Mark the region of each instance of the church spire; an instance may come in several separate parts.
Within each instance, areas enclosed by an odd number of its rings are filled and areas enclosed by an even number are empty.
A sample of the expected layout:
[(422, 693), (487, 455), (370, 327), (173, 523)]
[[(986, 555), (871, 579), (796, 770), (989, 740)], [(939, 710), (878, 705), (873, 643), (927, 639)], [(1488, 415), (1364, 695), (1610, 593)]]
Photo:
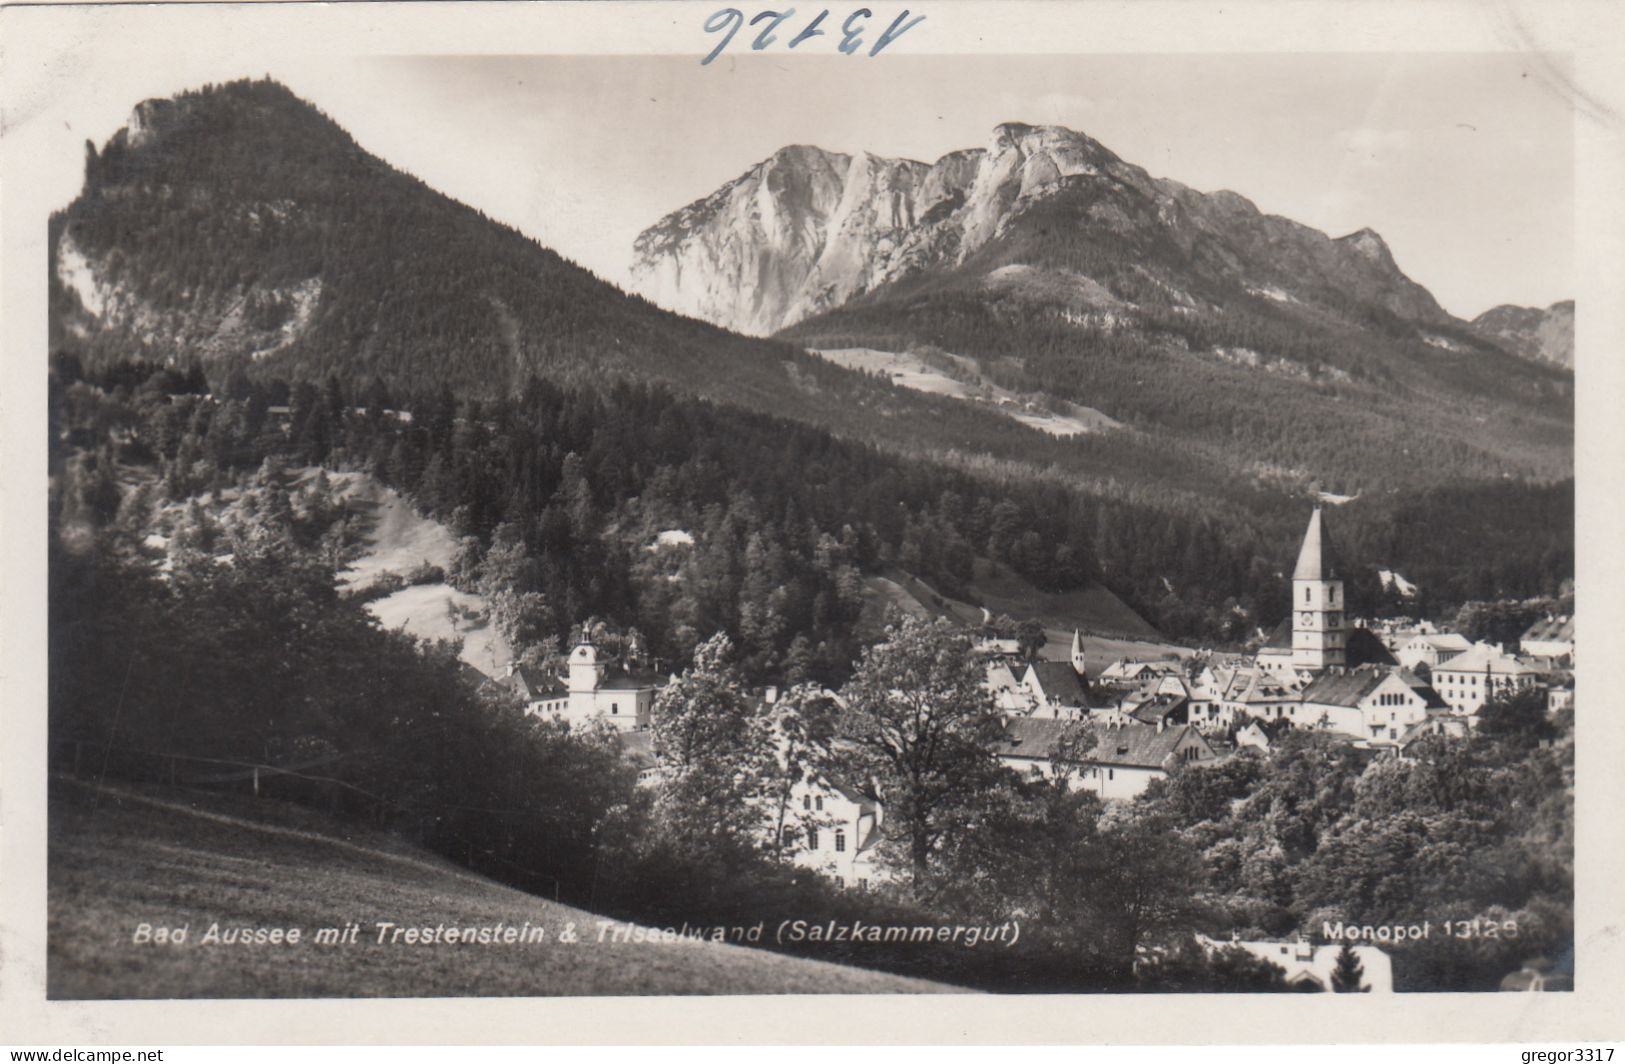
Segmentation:
[(1318, 502), (1311, 516), (1293, 574), (1293, 580), (1309, 580), (1316, 581), (1341, 579), (1341, 566), (1334, 551), (1322, 517), (1322, 510)]
[(1292, 589), (1293, 664), (1301, 670), (1316, 671), (1346, 664), (1346, 634), (1341, 566), (1332, 547), (1321, 507), (1317, 504), (1310, 518), (1293, 575)]

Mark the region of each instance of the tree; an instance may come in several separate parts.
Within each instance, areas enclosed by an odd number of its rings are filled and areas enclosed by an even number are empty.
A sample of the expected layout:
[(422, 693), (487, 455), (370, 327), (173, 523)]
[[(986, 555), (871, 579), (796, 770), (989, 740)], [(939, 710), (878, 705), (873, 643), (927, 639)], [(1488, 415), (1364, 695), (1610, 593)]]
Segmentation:
[(554, 612), (543, 595), (535, 591), (517, 591), (504, 586), (488, 592), (488, 610), (497, 630), (512, 648), (526, 648), (547, 638), (554, 629)]
[(832, 699), (814, 684), (801, 684), (788, 691), (767, 707), (767, 724), (773, 740), (774, 759), (765, 766), (765, 788), (771, 803), (771, 835), (774, 851), (781, 860), (788, 856), (790, 849), (786, 844), (788, 837), (803, 838), (807, 829), (817, 829), (825, 826), (812, 810), (796, 810), (792, 801), (796, 787), (816, 782), (831, 770), (831, 745), (836, 725), (836, 708)]
[(1134, 804), (1113, 809), (1101, 819), (1100, 830), (1103, 857), (1093, 899), (1108, 956), (1124, 975), (1132, 972), (1142, 946), (1154, 943), (1170, 934), (1191, 926), (1204, 877), (1200, 852), (1176, 829), (1168, 816), (1152, 808)]
[(733, 644), (720, 632), (695, 648), (691, 667), (671, 681), (655, 699), (652, 727), (653, 752), (661, 775), (655, 812), (668, 838), (693, 855), (703, 854), (729, 865), (741, 864), (759, 850), (765, 835), (769, 806), (766, 801), (773, 754), (771, 732), (763, 715), (745, 690), (733, 660)]
[(1538, 688), (1528, 687), (1498, 694), (1486, 701), (1477, 714), (1477, 732), (1483, 736), (1506, 738), (1529, 743), (1551, 737), (1554, 730), (1548, 718), (1546, 694)]
[(1349, 944), (1345, 941), (1338, 953), (1331, 981), (1333, 992), (1346, 993), (1369, 992), (1370, 986), (1364, 983), (1363, 965)]
[(1544, 615), (1543, 604), (1537, 602), (1475, 601), (1464, 604), (1458, 611), (1454, 621), (1453, 628), (1474, 642), (1492, 642), (1515, 648), (1525, 630)]
[(887, 628), (884, 641), (866, 650), (851, 681), (841, 690), (846, 706), (839, 725), (849, 770), (861, 778), (875, 780), (887, 809), (887, 821), (897, 826), (903, 853), (891, 858), (909, 871), (916, 894), (926, 890), (937, 844), (954, 825), (974, 815), (976, 803), (1000, 769), (991, 748), (1002, 732), (1001, 719), (986, 688), (982, 661), (972, 653), (971, 636), (944, 619), (926, 622), (910, 618)]
[(75, 485), (80, 512), (96, 527), (104, 526), (113, 520), (119, 508), (121, 496), (113, 460), (106, 452), (88, 454), (81, 464), (79, 476)]
[(1099, 886), (1111, 858), (1098, 829), (1103, 806), (1097, 796), (1074, 785), (1077, 760), (1095, 741), (1088, 724), (1078, 724), (1051, 749), (1052, 770), (1021, 778), (1010, 772), (980, 797), (978, 818), (964, 823), (941, 846), (946, 883), (936, 891), (932, 901), (979, 920), (1022, 915), (1034, 943), (1096, 969), (1106, 957)]
[(1031, 619), (1021, 621), (1016, 630), (1019, 651), (1023, 659), (1030, 662), (1036, 660), (1040, 651), (1047, 643), (1047, 635), (1041, 622)]

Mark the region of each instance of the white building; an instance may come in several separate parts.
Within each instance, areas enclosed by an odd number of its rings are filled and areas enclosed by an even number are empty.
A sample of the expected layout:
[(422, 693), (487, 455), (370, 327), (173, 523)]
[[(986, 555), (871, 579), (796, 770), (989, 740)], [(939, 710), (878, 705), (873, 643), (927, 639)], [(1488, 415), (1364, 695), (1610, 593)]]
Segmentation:
[(1333, 731), (1357, 737), (1374, 745), (1398, 745), (1413, 726), (1427, 719), (1429, 710), (1444, 709), (1444, 704), (1432, 690), (1416, 676), (1404, 670), (1362, 668), (1348, 671), (1335, 670), (1322, 673), (1303, 690), (1300, 705), (1288, 716), (1295, 726)]
[(1225, 683), (1209, 706), (1207, 720), (1226, 728), (1244, 718), (1268, 722), (1290, 719), (1301, 698), (1301, 685), (1295, 670), (1284, 675), (1264, 668), (1237, 668), (1224, 677)]
[[(1291, 942), (1261, 941), (1221, 941), (1197, 935), (1198, 942), (1211, 952), (1227, 947), (1237, 947), (1258, 958), (1284, 969), (1287, 986), (1303, 989), (1311, 987), (1327, 992), (1333, 991), (1332, 979), (1341, 945), (1335, 944), (1315, 945), (1302, 940)], [(1372, 993), (1391, 993), (1393, 989), (1391, 958), (1378, 947), (1361, 945), (1350, 947), (1362, 969), (1362, 987)]]
[(1506, 653), (1498, 644), (1478, 643), (1469, 649), (1442, 662), (1433, 670), (1432, 683), (1434, 688), (1456, 713), (1474, 715), (1492, 697), (1536, 685), (1544, 675), (1544, 669)]
[(1413, 670), (1424, 663), (1431, 669), (1445, 660), (1470, 648), (1472, 644), (1464, 635), (1453, 633), (1416, 634), (1399, 646), (1395, 652), (1395, 657), (1402, 666)]
[(890, 873), (876, 862), (876, 848), (882, 839), (883, 808), (879, 801), (843, 780), (816, 779), (797, 784), (791, 793), (790, 808), (785, 817), (783, 842), (794, 864), (825, 875), (850, 888), (867, 889), (888, 880)]
[(602, 721), (622, 731), (648, 729), (655, 695), (665, 682), (658, 675), (623, 668), (601, 657), (595, 645), (584, 640), (571, 650), (563, 676), (548, 670), (515, 666), (511, 674), (514, 684), (524, 698), (528, 712), (558, 717), (576, 725)]
[(1153, 779), (1165, 778), (1182, 766), (1216, 760), (1214, 750), (1194, 727), (1183, 725), (1159, 727), (1136, 723), (1094, 722), (1095, 744), (1089, 751), (1070, 757), (1061, 756), (1060, 746), (1077, 734), (1078, 725), (1069, 721), (1027, 717), (1007, 722), (1005, 742), (997, 751), (1001, 762), (1024, 775), (1035, 772), (1048, 776), (1063, 771), (1071, 788), (1088, 790), (1105, 800), (1131, 799), (1144, 792)]

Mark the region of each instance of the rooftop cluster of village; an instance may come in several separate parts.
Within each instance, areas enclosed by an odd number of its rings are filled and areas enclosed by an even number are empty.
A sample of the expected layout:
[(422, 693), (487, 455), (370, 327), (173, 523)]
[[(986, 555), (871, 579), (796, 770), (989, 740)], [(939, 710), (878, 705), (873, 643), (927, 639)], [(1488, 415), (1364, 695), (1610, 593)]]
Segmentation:
[[(1400, 756), (1426, 735), (1466, 736), (1491, 697), (1521, 690), (1542, 690), (1550, 713), (1572, 706), (1575, 650), (1572, 617), (1550, 616), (1529, 627), (1517, 646), (1477, 642), (1428, 622), (1352, 622), (1346, 614), (1342, 569), (1318, 507), (1311, 516), (1291, 579), (1292, 613), (1251, 655), (1170, 654), (1150, 660), (1120, 659), (1092, 674), (1086, 662), (1086, 639), (1075, 631), (1067, 660), (1028, 660), (1016, 640), (989, 636), (975, 645), (985, 662), (987, 690), (1004, 723), (998, 759), (1020, 772), (1057, 773), (1106, 801), (1130, 800), (1175, 771), (1254, 749), (1266, 751), (1287, 731), (1313, 730), (1375, 756)], [(670, 679), (634, 656), (612, 661), (585, 635), (556, 668), (513, 667), (511, 679), (530, 711), (586, 725), (597, 721), (617, 729), (625, 751), (656, 779), (650, 727), (660, 691)], [(795, 798), (828, 826), (799, 838), (796, 862), (860, 890), (887, 876), (873, 854), (884, 822), (884, 796), (840, 779), (810, 780)], [(759, 696), (770, 703), (779, 693), (768, 687)]]

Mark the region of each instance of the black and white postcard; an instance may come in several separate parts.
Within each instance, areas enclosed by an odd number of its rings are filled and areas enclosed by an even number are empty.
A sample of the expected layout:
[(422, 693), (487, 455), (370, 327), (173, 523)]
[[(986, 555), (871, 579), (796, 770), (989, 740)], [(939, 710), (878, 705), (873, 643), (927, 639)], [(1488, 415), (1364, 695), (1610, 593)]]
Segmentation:
[(866, 1040), (851, 1016), (908, 1039), (1157, 1042), (1465, 1041), (1604, 1037), (1618, 983), (1618, 697), (1608, 677), (1619, 636), (1621, 174), (1620, 11), (1605, 6), (913, 3), (736, 5), (701, 3), (13, 6), (4, 10), (5, 730), (3, 792), (5, 1008), (46, 1040), (116, 1029), (129, 1041), (626, 1040)]

